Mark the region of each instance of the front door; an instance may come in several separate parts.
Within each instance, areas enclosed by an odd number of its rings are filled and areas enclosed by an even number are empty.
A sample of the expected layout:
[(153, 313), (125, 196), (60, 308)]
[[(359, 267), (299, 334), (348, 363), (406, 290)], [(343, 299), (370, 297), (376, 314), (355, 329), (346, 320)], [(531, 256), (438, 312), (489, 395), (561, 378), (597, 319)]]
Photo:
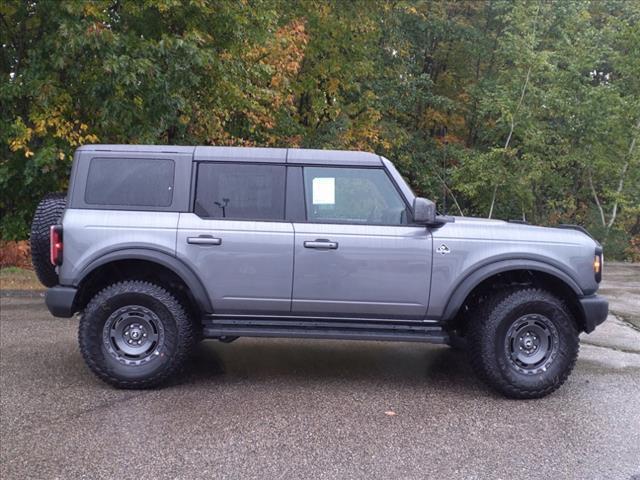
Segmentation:
[(290, 313), (293, 266), (293, 224), (284, 221), (286, 166), (280, 165), (237, 163), (202, 163), (198, 166), (194, 213), (180, 213), (177, 240), (177, 255), (198, 274), (209, 294), (215, 313), (220, 314), (286, 314)]
[(303, 168), (307, 222), (294, 223), (295, 239), (294, 279), (291, 311), (300, 315), (421, 319), (425, 317), (429, 295), (431, 266), (432, 238), (427, 227), (409, 224), (410, 210), (384, 168), (318, 167)]

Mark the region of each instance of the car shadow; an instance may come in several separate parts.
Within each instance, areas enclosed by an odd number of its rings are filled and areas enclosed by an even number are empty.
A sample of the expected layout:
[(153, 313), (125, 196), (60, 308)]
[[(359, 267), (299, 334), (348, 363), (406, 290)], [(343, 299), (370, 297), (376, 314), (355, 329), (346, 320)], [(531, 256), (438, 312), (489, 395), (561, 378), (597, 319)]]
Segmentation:
[(453, 388), (457, 391), (478, 394), (478, 390), (488, 391), (473, 374), (465, 352), (455, 350), (447, 346), (410, 343), (279, 339), (241, 339), (231, 344), (225, 344), (214, 341), (207, 341), (199, 344), (191, 359), (185, 376), (180, 380), (190, 384), (212, 382), (267, 382), (276, 381), (298, 384), (318, 382), (332, 383), (339, 382), (361, 382), (375, 384), (384, 383), (397, 386), (403, 385), (439, 389)]

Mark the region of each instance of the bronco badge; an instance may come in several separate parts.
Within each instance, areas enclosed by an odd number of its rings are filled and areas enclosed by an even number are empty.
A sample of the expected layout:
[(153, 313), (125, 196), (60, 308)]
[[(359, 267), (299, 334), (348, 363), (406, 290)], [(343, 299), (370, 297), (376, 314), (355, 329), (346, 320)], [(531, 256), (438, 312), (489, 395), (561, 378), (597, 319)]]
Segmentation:
[(443, 244), (435, 250), (437, 251), (437, 252), (443, 255), (450, 253), (450, 250), (448, 246), (444, 244)]

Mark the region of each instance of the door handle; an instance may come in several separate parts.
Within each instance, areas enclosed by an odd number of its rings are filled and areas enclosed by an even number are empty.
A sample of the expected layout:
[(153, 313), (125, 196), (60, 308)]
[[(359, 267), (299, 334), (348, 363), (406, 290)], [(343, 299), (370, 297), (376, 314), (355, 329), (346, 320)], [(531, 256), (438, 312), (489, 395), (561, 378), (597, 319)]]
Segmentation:
[(303, 245), (306, 248), (319, 249), (323, 249), (327, 250), (332, 249), (338, 249), (338, 243), (334, 242), (324, 239), (319, 239), (314, 241), (304, 241)]
[(201, 235), (197, 237), (187, 237), (187, 244), (202, 245), (221, 245), (222, 242), (220, 238), (215, 238), (209, 235)]

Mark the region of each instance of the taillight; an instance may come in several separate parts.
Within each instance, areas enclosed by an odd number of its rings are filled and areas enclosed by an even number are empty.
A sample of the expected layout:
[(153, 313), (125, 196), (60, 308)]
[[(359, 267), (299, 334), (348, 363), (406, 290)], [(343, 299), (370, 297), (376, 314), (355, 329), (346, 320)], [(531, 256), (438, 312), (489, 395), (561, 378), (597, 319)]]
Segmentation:
[(63, 256), (63, 248), (62, 225), (54, 225), (50, 227), (50, 260), (53, 265), (57, 266), (62, 264)]

